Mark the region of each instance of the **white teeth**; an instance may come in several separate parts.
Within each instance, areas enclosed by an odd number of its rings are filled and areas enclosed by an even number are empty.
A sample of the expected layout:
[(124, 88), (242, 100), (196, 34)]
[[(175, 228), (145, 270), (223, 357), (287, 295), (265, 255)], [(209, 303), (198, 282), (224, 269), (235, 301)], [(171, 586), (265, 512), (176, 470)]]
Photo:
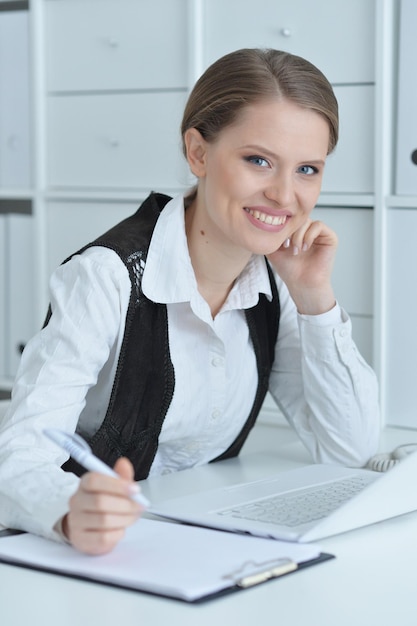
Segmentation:
[(262, 213), (258, 210), (252, 210), (247, 208), (246, 210), (254, 217), (258, 220), (269, 225), (274, 225), (272, 226), (281, 225), (286, 222), (287, 216), (274, 216), (264, 213)]

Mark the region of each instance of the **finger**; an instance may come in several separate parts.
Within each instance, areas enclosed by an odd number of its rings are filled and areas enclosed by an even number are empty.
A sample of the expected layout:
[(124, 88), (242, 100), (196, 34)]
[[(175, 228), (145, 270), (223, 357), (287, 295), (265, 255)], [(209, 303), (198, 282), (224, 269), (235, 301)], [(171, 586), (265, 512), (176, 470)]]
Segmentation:
[(319, 221), (312, 221), (310, 220), (301, 227), (293, 234), (292, 241), (294, 252), (296, 254), (301, 251), (307, 251), (313, 244), (320, 245), (324, 245), (336, 248), (338, 243), (337, 236), (334, 231), (330, 229), (327, 225)]
[(111, 511), (101, 512), (96, 510), (92, 511), (85, 510), (77, 512), (73, 511), (69, 514), (71, 516), (70, 521), (72, 530), (87, 531), (105, 532), (109, 530), (116, 530), (124, 529), (136, 522), (140, 514), (133, 509), (129, 512), (120, 512)]
[(134, 480), (134, 469), (132, 464), (128, 458), (124, 457), (120, 457), (116, 462), (114, 466), (114, 471), (120, 475), (124, 479), (131, 482)]
[(124, 480), (128, 481), (128, 487), (130, 496), (133, 497), (141, 491), (140, 487), (138, 483), (134, 479), (134, 468), (130, 460), (125, 457), (120, 457), (117, 461), (114, 467), (114, 469)]
[(112, 529), (105, 532), (89, 532), (75, 533), (71, 541), (72, 545), (78, 550), (86, 554), (94, 556), (102, 555), (111, 552), (114, 548), (123, 538), (125, 534), (125, 529)]
[(85, 492), (90, 493), (107, 493), (123, 497), (131, 497), (131, 495), (137, 491), (137, 486), (129, 479), (128, 481), (121, 477), (114, 477), (105, 475), (95, 472), (88, 472), (82, 476), (80, 483), (80, 489)]
[(313, 222), (309, 219), (302, 224), (291, 236), (291, 246), (293, 254), (296, 255), (302, 250), (305, 250), (306, 248), (304, 239), (306, 234), (312, 223)]
[(320, 221), (313, 221), (304, 236), (304, 241), (307, 247), (310, 247), (314, 244), (330, 246), (336, 248), (338, 244), (338, 238), (335, 232), (325, 224)]
[(129, 497), (99, 492), (88, 492), (81, 489), (70, 500), (70, 510), (75, 513), (82, 514), (96, 514), (100, 515), (113, 514), (131, 516), (136, 516), (142, 511), (142, 507), (136, 501)]

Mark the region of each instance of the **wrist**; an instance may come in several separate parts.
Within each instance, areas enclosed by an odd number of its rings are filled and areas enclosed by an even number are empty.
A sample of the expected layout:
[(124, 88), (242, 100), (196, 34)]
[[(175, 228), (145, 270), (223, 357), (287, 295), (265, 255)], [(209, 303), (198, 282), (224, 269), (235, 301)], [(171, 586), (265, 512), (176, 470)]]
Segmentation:
[(296, 306), (298, 313), (302, 315), (309, 315), (311, 316), (324, 314), (333, 309), (336, 305), (336, 300), (333, 291), (320, 294), (316, 292), (313, 294), (309, 294), (308, 290), (304, 290), (299, 294), (292, 297)]

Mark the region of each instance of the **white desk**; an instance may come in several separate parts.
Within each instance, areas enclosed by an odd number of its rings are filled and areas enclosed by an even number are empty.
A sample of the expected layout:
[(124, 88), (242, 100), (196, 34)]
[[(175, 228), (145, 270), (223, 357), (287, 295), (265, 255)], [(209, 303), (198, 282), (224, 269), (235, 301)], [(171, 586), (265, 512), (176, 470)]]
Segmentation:
[[(175, 601), (0, 564), (0, 622), (2, 626), (82, 626), (86, 625), (109, 626), (221, 626), (235, 624), (242, 626), (260, 626), (264, 623), (321, 626), (415, 626), (417, 603), (417, 512), (322, 541), (323, 550), (336, 554), (336, 559), (245, 591), (200, 605), (190, 605)], [(175, 493), (179, 494), (244, 480), (254, 480), (278, 470), (299, 466), (310, 461), (289, 429), (262, 425), (256, 427), (239, 458), (146, 481), (142, 487), (154, 503)], [(417, 441), (417, 433), (398, 430), (384, 432), (381, 443), (381, 451), (390, 450), (401, 443)]]

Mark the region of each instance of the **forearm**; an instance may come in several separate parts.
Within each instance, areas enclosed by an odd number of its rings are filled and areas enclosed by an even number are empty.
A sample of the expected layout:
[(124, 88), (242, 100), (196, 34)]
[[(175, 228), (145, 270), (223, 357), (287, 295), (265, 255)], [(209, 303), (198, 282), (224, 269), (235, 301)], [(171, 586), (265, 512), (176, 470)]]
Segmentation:
[[(377, 387), (374, 374), (358, 361), (354, 364), (350, 363), (347, 367), (337, 367), (333, 364), (313, 362), (303, 364), (301, 374), (303, 389), (302, 395), (289, 399), (284, 396), (282, 408), (303, 442), (310, 452), (315, 462), (336, 463), (351, 466), (363, 466), (376, 451), (379, 437), (379, 411), (377, 399)], [(284, 377), (285, 389), (291, 389), (291, 382)]]
[(336, 305), (336, 300), (332, 286), (330, 284), (324, 285), (319, 288), (313, 288), (309, 289), (305, 288), (298, 289), (294, 286), (291, 291), (291, 296), (296, 306), (298, 313), (302, 315), (321, 315), (331, 310)]
[[(346, 315), (340, 320), (327, 326), (326, 322), (333, 314), (317, 318), (314, 325), (308, 318), (298, 317), (298, 323), (294, 323), (284, 300), (283, 323), (280, 330), (280, 337), (270, 385), (270, 390), (284, 414), (312, 455), (316, 462), (334, 462), (349, 465), (363, 465), (376, 450), (379, 436), (379, 422), (378, 389), (375, 374), (362, 358), (352, 340), (350, 322)], [(325, 324), (320, 327), (319, 320)]]

